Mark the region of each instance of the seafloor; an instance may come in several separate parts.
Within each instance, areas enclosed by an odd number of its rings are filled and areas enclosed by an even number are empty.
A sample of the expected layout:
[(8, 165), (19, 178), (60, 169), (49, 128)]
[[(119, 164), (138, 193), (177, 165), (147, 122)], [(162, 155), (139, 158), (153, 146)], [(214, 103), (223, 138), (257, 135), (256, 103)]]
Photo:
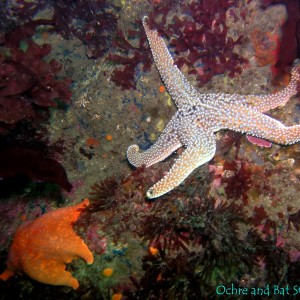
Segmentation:
[[(273, 93), (287, 86), (292, 63), (300, 53), (300, 8), (297, 0), (272, 1), (268, 0), (154, 1), (125, 0), (107, 1), (1, 1), (0, 64), (0, 272), (5, 270), (10, 245), (17, 229), (21, 224), (57, 208), (71, 206), (89, 197), (90, 205), (80, 216), (74, 227), (92, 252), (95, 260), (90, 266), (81, 260), (75, 260), (66, 267), (81, 284), (78, 289), (39, 283), (21, 271), (7, 281), (0, 281), (0, 299), (214, 299), (267, 298), (294, 297), (298, 294), (300, 257), (300, 148), (299, 144), (284, 146), (258, 141), (258, 145), (251, 143), (244, 134), (224, 130), (217, 133), (217, 152), (212, 160), (196, 169), (178, 188), (151, 202), (145, 198), (146, 190), (163, 176), (183, 149), (153, 167), (134, 169), (126, 159), (126, 149), (133, 144), (138, 144), (143, 151), (153, 144), (177, 109), (162, 82), (153, 60), (141, 22), (143, 16), (147, 14), (151, 23), (162, 34), (182, 72), (201, 93), (262, 94)], [(300, 123), (299, 97), (295, 96), (284, 106), (271, 111), (270, 115), (288, 125)], [(31, 45), (51, 44), (51, 48), (44, 52)], [(60, 64), (60, 69), (50, 64), (51, 59)]]

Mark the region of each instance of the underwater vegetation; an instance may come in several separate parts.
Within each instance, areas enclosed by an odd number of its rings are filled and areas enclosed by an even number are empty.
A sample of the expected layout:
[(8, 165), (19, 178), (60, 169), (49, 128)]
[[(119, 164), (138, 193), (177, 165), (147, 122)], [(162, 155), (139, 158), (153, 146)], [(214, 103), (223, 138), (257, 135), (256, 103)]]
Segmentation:
[[(133, 241), (138, 239), (147, 246), (142, 261), (142, 273), (129, 276), (131, 283), (117, 285), (112, 288), (114, 292), (121, 292), (125, 299), (194, 299), (215, 297), (215, 287), (220, 284), (227, 285), (234, 284), (241, 287), (263, 286), (267, 283), (272, 284), (298, 283), (297, 275), (290, 272), (298, 265), (299, 253), (297, 257), (281, 236), (283, 222), (274, 222), (263, 207), (255, 207), (253, 211), (248, 211), (247, 204), (251, 193), (249, 186), (255, 178), (257, 170), (252, 168), (245, 171), (246, 166), (242, 166), (242, 172), (246, 173), (238, 180), (227, 181), (225, 192), (229, 201), (223, 202), (209, 195), (201, 182), (192, 175), (193, 190), (189, 192), (179, 186), (173, 193), (164, 196), (153, 202), (145, 202), (144, 193), (155, 178), (153, 168), (139, 168), (130, 175), (122, 178), (110, 178), (92, 185), (90, 196), (91, 204), (75, 225), (79, 228), (88, 228), (87, 244), (90, 248), (105, 256), (109, 251), (107, 247), (110, 241), (130, 244), (129, 235)], [(297, 213), (290, 216), (290, 224), (299, 229)], [(225, 164), (225, 173), (230, 167), (236, 172), (235, 162)], [(242, 203), (236, 201), (236, 189), (240, 190)]]
[[(117, 36), (113, 41), (113, 46), (119, 54), (115, 54), (109, 53), (108, 60), (112, 62), (118, 66), (121, 65), (121, 68), (117, 68), (112, 72), (111, 79), (114, 82), (123, 89), (128, 89), (135, 88), (137, 80), (136, 75), (141, 72), (146, 72), (150, 71), (152, 63), (152, 58), (146, 38), (145, 34), (143, 32), (141, 20), (137, 20), (137, 24), (140, 24), (140, 30), (128, 30), (128, 41), (122, 32), (119, 28)], [(134, 46), (129, 40), (135, 38), (139, 39), (138, 45)], [(138, 70), (138, 67), (142, 64), (141, 70)]]
[[(88, 281), (84, 281), (84, 286), (76, 291), (43, 288), (38, 285), (35, 289), (38, 294), (56, 295), (60, 293), (73, 299), (78, 299), (84, 295), (92, 294), (99, 299), (111, 298), (115, 294), (122, 295), (123, 299), (185, 299), (214, 298), (216, 285), (226, 285), (233, 284), (238, 287), (263, 287), (267, 284), (299, 284), (298, 271), (300, 252), (290, 247), (282, 236), (282, 227), (286, 221), (284, 217), (281, 222), (274, 222), (263, 207), (258, 207), (249, 212), (245, 203), (230, 199), (233, 192), (229, 190), (238, 188), (231, 182), (227, 192), (228, 202), (221, 202), (209, 194), (195, 173), (190, 179), (193, 187), (191, 191), (180, 187), (172, 193), (164, 196), (154, 202), (145, 202), (144, 193), (156, 179), (157, 173), (153, 168), (146, 169), (141, 167), (127, 176), (116, 178), (112, 177), (96, 183), (91, 187), (89, 206), (85, 207), (75, 225), (75, 230), (83, 236), (89, 249), (95, 253), (96, 257), (100, 256), (107, 267), (101, 276), (98, 269), (89, 269)], [(134, 241), (141, 243), (141, 272), (128, 273), (127, 280), (115, 281), (111, 284), (109, 289), (101, 289), (102, 276), (111, 277), (118, 273), (116, 261), (119, 256), (125, 261), (130, 252), (121, 249), (130, 249)], [(288, 216), (288, 230), (299, 230), (299, 211)], [(246, 183), (240, 187), (245, 196), (251, 197)], [(112, 250), (111, 244), (126, 245)], [(21, 279), (13, 279), (14, 284), (6, 288), (10, 289)], [(250, 169), (250, 178), (256, 174)], [(44, 214), (55, 223), (55, 218), (51, 219), (49, 214)], [(79, 269), (75, 268), (75, 278)], [(0, 282), (0, 290), (4, 286)], [(248, 183), (250, 179), (243, 179)], [(126, 268), (131, 269), (129, 263)]]
[[(188, 69), (188, 74), (195, 75), (199, 86), (205, 85), (214, 75), (227, 73), (232, 77), (236, 74), (241, 73), (241, 66), (248, 61), (232, 51), (234, 46), (242, 43), (243, 36), (234, 41), (227, 37), (226, 14), (226, 10), (233, 5), (232, 1), (210, 1), (209, 3), (202, 1), (192, 1), (188, 3), (180, 3), (180, 7), (173, 1), (163, 1), (158, 4), (153, 4), (153, 10), (148, 16), (150, 28), (155, 27), (161, 35), (171, 39), (168, 42), (171, 51), (176, 54), (174, 59), (176, 65), (181, 69), (185, 64)], [(111, 80), (125, 89), (132, 88), (141, 71), (145, 72), (150, 70), (152, 60), (148, 45), (145, 42), (145, 35), (142, 28), (141, 20), (134, 20), (135, 28), (128, 30), (128, 41), (120, 30), (118, 36), (114, 43), (114, 48), (122, 54), (110, 54), (108, 59), (123, 66), (120, 70), (116, 69), (112, 74)], [(130, 40), (136, 39), (139, 38), (138, 46), (133, 46)], [(181, 10), (182, 18), (177, 16), (177, 9)], [(144, 65), (139, 71), (139, 64)]]
[[(179, 68), (187, 67), (188, 74), (194, 74), (200, 87), (208, 82), (214, 75), (227, 73), (231, 77), (242, 72), (241, 68), (248, 63), (247, 59), (231, 50), (237, 45), (241, 45), (246, 37), (240, 36), (234, 40), (228, 36), (228, 28), (226, 24), (226, 13), (229, 9), (231, 16), (236, 21), (245, 19), (245, 11), (237, 16), (232, 8), (237, 7), (238, 2), (228, 0), (220, 1), (215, 0), (208, 3), (204, 1), (190, 1), (185, 3), (173, 1), (152, 1), (148, 0), (149, 10), (148, 14), (150, 27), (156, 28), (162, 36), (166, 37), (176, 64)], [(52, 19), (47, 21), (52, 25), (52, 30), (60, 34), (63, 38), (68, 39), (75, 36), (87, 46), (86, 55), (91, 58), (100, 58), (107, 54), (106, 60), (112, 64), (111, 80), (123, 89), (133, 89), (142, 73), (150, 71), (153, 61), (140, 19), (133, 20), (125, 32), (119, 21), (121, 8), (111, 1), (81, 1), (77, 1), (64, 1), (29, 3), (20, 0), (19, 8), (11, 12), (11, 19), (31, 20), (37, 12), (49, 6), (53, 11)], [(282, 43), (275, 43), (274, 53), (270, 53), (270, 46), (263, 44), (281, 38), (261, 32), (254, 31), (250, 34), (257, 51), (265, 51), (264, 60), (272, 60), (274, 75), (282, 74), (287, 66), (295, 60), (299, 51), (299, 28), (297, 21), (299, 16), (298, 1), (262, 1), (262, 8), (265, 9), (271, 5), (278, 2), (286, 4), (289, 17), (283, 26), (283, 38)], [(67, 9), (69, 14), (63, 14)]]
[[(104, 55), (112, 45), (112, 37), (114, 37), (118, 18), (117, 14), (119, 10), (118, 7), (106, 0), (96, 1), (98, 0), (87, 1), (79, 0), (75, 1), (69, 0), (67, 1), (61, 0), (50, 3), (54, 11), (53, 18), (53, 24), (55, 31), (62, 35), (63, 38), (68, 39), (72, 36), (75, 36), (80, 39), (83, 43), (87, 45), (87, 56), (91, 58), (98, 58)], [(68, 10), (68, 14), (64, 13)]]
[[(184, 185), (151, 203), (145, 199), (145, 192), (164, 175), (173, 158), (163, 166), (141, 167), (130, 173), (123, 173), (100, 180), (94, 179), (94, 185), (84, 177), (81, 184), (88, 193), (90, 205), (84, 209), (78, 219), (63, 225), (63, 232), (81, 237), (94, 255), (95, 263), (89, 267), (79, 259), (66, 266), (80, 284), (76, 292), (70, 288), (42, 284), (26, 276), (16, 276), (5, 282), (0, 281), (0, 293), (3, 299), (31, 298), (50, 299), (189, 299), (215, 299), (215, 287), (220, 284), (242, 287), (263, 287), (268, 284), (299, 285), (300, 252), (296, 242), (300, 229), (300, 209), (290, 201), (296, 197), (299, 174), (293, 173), (292, 168), (299, 166), (299, 148), (283, 148), (283, 152), (277, 151), (276, 145), (262, 151), (245, 146), (247, 142), (241, 134), (228, 133), (220, 139), (217, 155), (209, 164), (209, 174), (206, 166), (197, 170), (185, 181)], [(70, 191), (78, 183), (70, 182), (59, 156), (71, 149), (61, 137), (56, 144), (50, 143), (47, 128), (51, 112), (60, 109), (62, 113), (70, 103), (71, 94), (70, 79), (63, 78), (60, 72), (63, 65), (55, 60), (51, 62), (46, 56), (51, 53), (51, 46), (37, 43), (35, 32), (59, 33), (65, 39), (76, 37), (84, 43), (87, 57), (94, 59), (99, 58), (108, 65), (103, 76), (114, 82), (124, 94), (130, 89), (134, 90), (141, 75), (153, 68), (153, 60), (140, 20), (134, 19), (125, 31), (121, 18), (122, 9), (110, 1), (42, 1), (32, 2), (17, 0), (18, 6), (0, 21), (1, 33), (0, 63), (5, 66), (0, 89), (0, 108), (8, 112), (0, 123), (0, 177), (5, 179), (0, 183), (0, 227), (5, 234), (0, 234), (0, 271), (5, 271), (9, 245), (18, 224), (49, 215), (47, 211), (67, 202), (62, 197), (60, 188)], [(238, 1), (148, 1), (149, 25), (155, 27), (166, 40), (177, 64), (196, 77), (199, 86), (209, 82), (213, 75), (226, 73), (229, 77), (239, 73), (247, 63), (246, 59), (229, 51), (249, 37), (240, 36), (233, 40), (229, 38), (225, 12), (238, 5)], [(102, 140), (92, 131), (87, 121), (85, 134), (79, 152), (84, 160), (96, 164), (99, 157)], [(35, 14), (51, 6), (52, 19), (32, 21)], [(41, 240), (41, 245), (45, 247), (53, 235), (57, 219), (51, 217), (51, 228)], [(113, 143), (118, 137), (119, 132), (103, 133), (103, 140)], [(289, 169), (280, 159), (280, 155), (294, 158), (295, 164)], [(281, 53), (274, 62), (274, 67), (280, 63), (289, 64), (282, 47)], [(26, 186), (17, 197), (14, 192), (22, 186), (20, 176), (27, 177)], [(295, 18), (291, 18), (290, 32), (296, 32)], [(289, 53), (294, 53), (295, 47), (299, 48), (299, 44), (289, 44)], [(265, 8), (280, 1), (264, 1)], [(294, 190), (283, 194), (288, 184)], [(237, 23), (244, 15), (234, 15)], [(27, 246), (20, 253), (26, 257)], [(78, 195), (70, 201), (80, 202)], [(12, 108), (8, 99), (16, 102)], [(275, 205), (289, 201), (286, 206)], [(290, 1), (292, 7), (296, 7), (295, 1)]]
[[(95, 0), (85, 1), (80, 0), (72, 1), (47, 1), (43, 0), (35, 2), (31, 2), (18, 0), (8, 11), (5, 15), (6, 20), (0, 23), (1, 27), (7, 30), (11, 27), (22, 24), (32, 20), (37, 13), (46, 9), (51, 9), (53, 13), (51, 19), (47, 20), (48, 25), (52, 26), (51, 31), (57, 32), (65, 39), (69, 39), (74, 36), (81, 40), (87, 47), (87, 55), (91, 58), (98, 58), (103, 56), (107, 51), (111, 45), (112, 36), (115, 31), (117, 24), (117, 13), (120, 9), (109, 1), (103, 0), (99, 1)], [(2, 5), (1, 9), (5, 10), (5, 4)], [(64, 13), (68, 10), (68, 14)]]
[[(227, 36), (226, 15), (227, 9), (235, 5), (232, 1), (211, 1), (207, 3), (203, 1), (192, 1), (191, 3), (181, 4), (180, 6), (184, 17), (180, 18), (175, 15), (170, 11), (168, 13), (172, 15), (171, 22), (166, 23), (166, 18), (163, 17), (161, 23), (156, 20), (163, 13), (154, 11), (149, 17), (149, 24), (155, 28), (162, 34), (168, 37), (172, 37), (169, 42), (171, 48), (179, 57), (174, 59), (176, 65), (180, 68), (185, 64), (188, 68), (188, 74), (195, 74), (199, 87), (208, 82), (214, 75), (227, 73), (231, 77), (241, 72), (242, 65), (247, 63), (246, 59), (235, 53), (232, 50), (234, 46), (242, 43), (243, 37), (241, 36), (235, 41)], [(188, 53), (183, 57), (181, 54)]]
[(14, 186), (26, 186), (28, 180), (55, 182), (69, 192), (72, 186), (68, 180), (66, 172), (61, 164), (54, 159), (55, 153), (63, 152), (63, 145), (49, 145), (45, 125), (50, 119), (50, 110), (54, 108), (63, 109), (70, 103), (71, 94), (70, 87), (71, 82), (69, 78), (58, 79), (58, 74), (63, 66), (54, 59), (48, 62), (45, 58), (51, 51), (51, 44), (38, 45), (32, 38), (38, 26), (43, 25), (49, 25), (49, 20), (37, 20), (28, 22), (2, 34), (0, 58), (0, 137), (1, 153), (0, 170), (1, 178), (1, 192), (2, 196)]
[[(13, 164), (9, 171), (3, 170), (7, 163), (0, 166), (4, 181), (1, 181), (2, 191), (6, 190), (11, 191), (11, 186), (21, 186), (20, 181), (24, 182), (24, 177), (38, 181), (50, 180), (57, 183), (66, 190), (70, 191), (72, 187), (67, 178), (66, 172), (58, 160), (65, 150), (63, 137), (60, 140), (60, 144), (50, 145), (48, 137), (48, 133), (45, 125), (49, 122), (51, 110), (58, 109), (64, 110), (70, 103), (72, 93), (70, 89), (71, 79), (62, 76), (60, 72), (63, 66), (55, 58), (49, 61), (47, 57), (51, 52), (51, 44), (37, 44), (35, 34), (45, 36), (55, 32), (60, 34), (63, 38), (68, 39), (75, 36), (87, 45), (87, 55), (94, 58), (98, 58), (104, 55), (111, 44), (111, 36), (115, 28), (117, 17), (108, 11), (118, 11), (114, 5), (110, 5), (105, 1), (57, 1), (53, 2), (45, 1), (39, 1), (35, 3), (21, 0), (13, 4), (8, 1), (1, 4), (0, 8), (6, 18), (0, 22), (1, 29), (0, 40), (1, 49), (0, 60), (1, 65), (0, 76), (0, 134), (0, 144), (6, 147), (5, 151), (10, 153), (9, 161), (14, 161), (12, 153), (16, 154), (15, 161), (24, 163), (24, 158), (29, 152), (28, 165)], [(48, 8), (53, 12), (51, 18), (33, 20), (36, 14)], [(30, 171), (30, 166), (33, 163), (40, 166)], [(12, 151), (17, 147), (20, 151)], [(50, 168), (48, 162), (53, 162)], [(10, 177), (15, 179), (13, 183)], [(63, 13), (68, 10), (68, 14)]]
[(33, 149), (22, 147), (8, 147), (0, 150), (0, 176), (3, 178), (11, 178), (18, 174), (26, 177), (33, 181), (42, 181), (56, 183), (67, 191), (70, 192), (72, 188), (71, 184), (68, 180), (67, 175), (65, 170), (60, 163), (53, 159), (44, 155), (37, 149)]
[(39, 20), (30, 22), (5, 34), (2, 44), (2, 53), (0, 57), (1, 68), (0, 75), (0, 99), (1, 103), (0, 110), (1, 133), (3, 134), (14, 128), (20, 121), (24, 120), (33, 124), (41, 121), (48, 108), (58, 106), (58, 99), (63, 103), (68, 104), (70, 100), (71, 94), (69, 88), (71, 81), (68, 79), (58, 80), (56, 77), (62, 66), (54, 59), (48, 63), (44, 59), (51, 51), (51, 46), (48, 44), (39, 45), (32, 41), (31, 37), (35, 32), (36, 27), (44, 22)]

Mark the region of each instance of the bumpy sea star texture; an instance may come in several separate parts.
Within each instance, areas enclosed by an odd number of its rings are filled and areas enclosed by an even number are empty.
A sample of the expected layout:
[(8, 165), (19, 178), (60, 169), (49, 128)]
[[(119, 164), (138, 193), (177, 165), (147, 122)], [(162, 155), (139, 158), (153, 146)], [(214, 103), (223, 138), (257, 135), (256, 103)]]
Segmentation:
[(65, 285), (77, 289), (79, 285), (78, 281), (66, 270), (66, 263), (70, 263), (73, 259), (82, 258), (89, 264), (93, 263), (93, 255), (84, 242), (74, 231), (72, 225), (78, 218), (81, 213), (89, 204), (89, 200), (85, 199), (82, 203), (69, 207), (57, 209), (45, 214), (33, 221), (21, 225), (17, 231), (9, 251), (9, 255), (7, 263), (7, 268), (0, 276), (0, 280), (6, 280), (17, 273), (26, 274), (30, 277), (40, 282), (55, 285)]
[(221, 93), (215, 94), (203, 94), (196, 91), (176, 66), (163, 40), (156, 30), (151, 30), (148, 25), (147, 18), (144, 18), (143, 23), (156, 65), (163, 80), (178, 109), (175, 115), (168, 124), (160, 137), (152, 147), (141, 154), (137, 145), (130, 146), (127, 151), (127, 157), (131, 164), (138, 167), (144, 164), (148, 167), (164, 159), (183, 145), (186, 149), (176, 162), (168, 173), (147, 192), (147, 198), (156, 198), (170, 191), (186, 179), (193, 170), (212, 159), (216, 151), (216, 143), (215, 132), (224, 129), (228, 129), (248, 134), (280, 144), (292, 144), (300, 141), (300, 125), (286, 127), (279, 121), (268, 116), (263, 113), (284, 104), (297, 92), (297, 87), (300, 77), (298, 64), (292, 70), (292, 77), (288, 86), (278, 93), (267, 95), (251, 95), (225, 94)]

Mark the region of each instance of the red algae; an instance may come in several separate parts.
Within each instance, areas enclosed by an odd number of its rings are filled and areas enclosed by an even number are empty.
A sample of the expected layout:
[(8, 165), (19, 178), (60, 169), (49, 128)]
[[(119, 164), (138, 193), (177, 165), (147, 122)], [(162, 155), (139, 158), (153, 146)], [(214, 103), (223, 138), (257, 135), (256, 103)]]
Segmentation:
[[(30, 38), (34, 34), (36, 27), (43, 23), (40, 19), (39, 22), (32, 21), (10, 32), (5, 35), (4, 44), (10, 50), (10, 55), (6, 56), (0, 56), (1, 69), (0, 74), (0, 83), (1, 87), (0, 94), (0, 131), (5, 134), (11, 129), (15, 127), (17, 123), (23, 120), (27, 120), (34, 123), (35, 121), (40, 122), (41, 109), (46, 109), (50, 107), (54, 107), (58, 105), (58, 100), (67, 105), (70, 101), (71, 93), (69, 89), (70, 79), (58, 80), (56, 78), (57, 73), (61, 70), (61, 66), (57, 61), (51, 60), (48, 64), (44, 59), (51, 51), (51, 47), (48, 43), (40, 46), (33, 42)], [(18, 49), (21, 41), (26, 43), (27, 47), (25, 51)]]

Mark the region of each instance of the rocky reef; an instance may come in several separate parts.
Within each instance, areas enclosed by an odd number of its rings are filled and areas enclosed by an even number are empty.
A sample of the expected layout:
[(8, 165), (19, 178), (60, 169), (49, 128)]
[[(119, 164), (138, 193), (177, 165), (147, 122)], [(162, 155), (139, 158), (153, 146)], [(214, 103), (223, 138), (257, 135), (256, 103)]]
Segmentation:
[[(157, 72), (141, 21), (144, 15), (148, 15), (150, 27), (156, 28), (167, 44), (176, 64), (192, 84), (202, 92), (248, 94), (264, 94), (279, 90), (289, 82), (291, 65), (300, 53), (299, 1), (258, 0), (238, 1), (160, 1), (154, 0), (98, 1), (20, 1), (1, 2), (0, 39), (0, 237), (0, 274), (5, 270), (10, 245), (20, 225), (47, 216), (48, 212), (71, 207), (88, 197), (90, 205), (80, 211), (80, 216), (64, 227), (80, 236), (94, 256), (94, 263), (88, 267), (81, 259), (66, 266), (81, 285), (75, 290), (70, 287), (43, 284), (27, 276), (14, 276), (0, 283), (1, 298), (51, 299), (56, 298), (81, 299), (213, 299), (223, 290), (217, 287), (235, 287), (251, 297), (270, 286), (270, 297), (287, 296), (285, 286), (299, 286), (300, 230), (299, 218), (300, 210), (299, 190), (300, 170), (299, 144), (286, 147), (247, 139), (244, 135), (227, 131), (217, 133), (217, 153), (211, 161), (196, 170), (178, 188), (154, 201), (145, 199), (146, 190), (163, 176), (183, 149), (179, 150), (162, 164), (132, 170), (126, 159), (126, 150), (130, 144), (138, 144), (142, 150), (152, 145), (174, 113), (175, 107)], [(284, 106), (270, 113), (285, 124), (300, 124), (298, 97), (294, 97)], [(246, 294), (230, 294), (238, 299)]]

